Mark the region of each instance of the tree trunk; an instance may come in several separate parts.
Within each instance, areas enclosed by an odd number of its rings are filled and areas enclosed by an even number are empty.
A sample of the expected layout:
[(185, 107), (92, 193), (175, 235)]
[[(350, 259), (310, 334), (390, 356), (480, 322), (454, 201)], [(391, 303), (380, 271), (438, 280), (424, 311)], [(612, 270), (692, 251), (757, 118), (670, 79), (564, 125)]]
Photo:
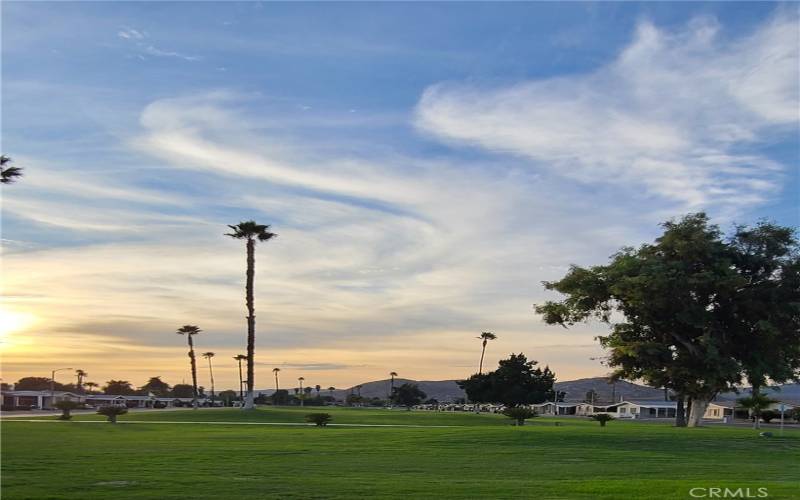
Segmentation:
[(244, 404), (243, 387), (243, 382), (242, 369), (241, 360), (238, 360), (239, 373), (240, 385), (239, 383), (240, 388), (239, 393), (240, 404), (240, 408), (243, 408)]
[(255, 259), (254, 254), (255, 246), (255, 242), (252, 238), (248, 238), (247, 243), (247, 271), (246, 294), (246, 303), (248, 311), (247, 321), (248, 325), (247, 348), (247, 400), (245, 406), (246, 409), (254, 409), (254, 359), (255, 337), (254, 291), (253, 293)]
[[(760, 406), (756, 406), (753, 410), (753, 429), (761, 429), (760, 422), (761, 410)], [(760, 395), (760, 386), (757, 384), (752, 384), (751, 396), (755, 402)]]
[(210, 357), (208, 358), (209, 364), (210, 375), (211, 387), (211, 393), (212, 407), (214, 406), (215, 394), (215, 388), (211, 358)]
[(479, 364), (479, 370), (478, 374), (482, 374), (482, 365), (484, 358), (485, 352), (485, 348), (488, 342), (484, 339), (482, 343), (482, 351)]
[(702, 425), (701, 421), (714, 395), (701, 395), (693, 397), (691, 408), (689, 414), (688, 427), (698, 427)]
[(676, 414), (675, 427), (686, 427), (687, 423), (686, 420), (686, 416), (684, 404), (685, 400), (682, 394), (676, 398)]
[(198, 405), (197, 399), (198, 395), (197, 388), (196, 363), (195, 354), (194, 355), (192, 335), (188, 334), (187, 335), (189, 347), (189, 354), (191, 365), (192, 380), (193, 390), (193, 402), (192, 404), (194, 409), (197, 409)]

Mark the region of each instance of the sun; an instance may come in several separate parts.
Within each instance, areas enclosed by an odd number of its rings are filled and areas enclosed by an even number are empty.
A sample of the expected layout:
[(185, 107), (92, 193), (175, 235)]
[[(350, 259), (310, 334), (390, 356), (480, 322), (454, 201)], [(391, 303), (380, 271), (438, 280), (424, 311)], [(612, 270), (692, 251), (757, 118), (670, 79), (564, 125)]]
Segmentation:
[(0, 347), (9, 347), (11, 335), (25, 330), (32, 326), (36, 321), (36, 316), (31, 313), (23, 311), (16, 311), (0, 306)]

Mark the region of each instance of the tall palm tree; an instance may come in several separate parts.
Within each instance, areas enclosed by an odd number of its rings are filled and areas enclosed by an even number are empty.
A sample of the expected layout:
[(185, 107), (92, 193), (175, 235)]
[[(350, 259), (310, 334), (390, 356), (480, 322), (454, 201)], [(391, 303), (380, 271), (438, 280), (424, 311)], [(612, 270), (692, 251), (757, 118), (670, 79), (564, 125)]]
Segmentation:
[(482, 339), (482, 349), (479, 366), (479, 374), (483, 373), (482, 372), (482, 366), (484, 359), (485, 351), (488, 341), (493, 340), (497, 338), (495, 334), (491, 332), (482, 332), (478, 339)]
[(275, 382), (276, 392), (279, 391), (279, 386), (278, 375), (281, 370), (277, 367), (276, 367), (271, 371), (273, 371), (275, 379)]
[(394, 393), (394, 378), (398, 376), (397, 372), (392, 371), (390, 374), (391, 379), (390, 398)]
[(211, 403), (212, 407), (214, 406), (215, 396), (215, 386), (213, 372), (212, 363), (211, 359), (215, 356), (215, 352), (206, 352), (201, 355), (208, 360), (209, 372), (210, 372), (211, 392)]
[(244, 381), (243, 383), (242, 365), (242, 361), (247, 359), (247, 355), (240, 354), (233, 357), (233, 359), (237, 360), (238, 364), (239, 374), (239, 391), (240, 403), (244, 401), (243, 393), (243, 389)]
[(0, 155), (0, 183), (5, 184), (13, 183), (17, 178), (23, 176), (21, 167), (10, 166), (11, 158), (5, 155)]
[(75, 371), (77, 379), (76, 387), (76, 391), (80, 393), (81, 392), (83, 391), (82, 387), (83, 385), (83, 381), (86, 376), (88, 376), (88, 373), (83, 370), (79, 369), (75, 370)]
[(185, 325), (176, 331), (177, 334), (186, 336), (188, 341), (189, 351), (188, 355), (189, 355), (191, 367), (193, 392), (193, 402), (192, 404), (194, 409), (198, 409), (198, 403), (197, 399), (198, 395), (197, 383), (196, 362), (192, 337), (202, 332), (200, 328), (194, 325)]
[(253, 291), (255, 267), (255, 247), (256, 241), (268, 241), (277, 235), (269, 231), (270, 225), (260, 225), (253, 221), (245, 221), (235, 225), (229, 225), (233, 232), (226, 235), (236, 239), (246, 239), (247, 264), (246, 279), (246, 305), (248, 312), (247, 323), (248, 327), (247, 344), (247, 400), (245, 408), (254, 409), (254, 365), (255, 331), (254, 295)]
[(303, 385), (304, 377), (299, 377), (298, 380), (299, 381), (300, 403), (301, 406), (304, 406), (304, 400)]
[(92, 392), (95, 388), (99, 387), (99, 384), (92, 382), (87, 382), (83, 384), (83, 385), (89, 389), (89, 392)]

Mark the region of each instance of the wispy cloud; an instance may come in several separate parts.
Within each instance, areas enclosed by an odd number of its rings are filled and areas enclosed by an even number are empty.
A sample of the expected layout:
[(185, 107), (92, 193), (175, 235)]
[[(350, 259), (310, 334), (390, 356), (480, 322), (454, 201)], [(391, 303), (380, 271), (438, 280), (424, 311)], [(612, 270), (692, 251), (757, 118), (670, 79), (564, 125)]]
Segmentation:
[(797, 15), (781, 11), (780, 15), (748, 36), (726, 40), (713, 18), (695, 18), (684, 30), (668, 31), (642, 21), (632, 41), (613, 62), (591, 73), (528, 81), (505, 87), (483, 87), (468, 83), (441, 83), (427, 88), (416, 109), (416, 127), (439, 138), (530, 158), (536, 167), (587, 183), (607, 182), (631, 187), (677, 203), (683, 210), (725, 205), (744, 207), (765, 202), (780, 189), (782, 166), (755, 151), (746, 152), (746, 147), (755, 148), (777, 134), (792, 134), (798, 122)]
[(176, 58), (192, 62), (203, 60), (201, 56), (186, 54), (172, 50), (167, 50), (157, 47), (150, 41), (151, 37), (147, 32), (138, 30), (131, 28), (124, 28), (117, 32), (117, 36), (121, 39), (131, 41), (140, 52), (139, 57), (142, 57), (141, 54), (145, 54), (156, 57), (163, 57)]

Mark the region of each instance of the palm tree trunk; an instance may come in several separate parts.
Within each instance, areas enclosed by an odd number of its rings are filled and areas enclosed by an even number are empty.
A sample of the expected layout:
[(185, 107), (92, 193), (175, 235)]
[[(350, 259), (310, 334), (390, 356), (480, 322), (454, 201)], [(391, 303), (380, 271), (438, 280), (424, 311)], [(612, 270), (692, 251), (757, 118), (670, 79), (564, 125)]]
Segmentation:
[(214, 406), (215, 394), (215, 386), (214, 381), (212, 364), (211, 357), (208, 358), (211, 386), (211, 395), (212, 407)]
[(193, 347), (193, 341), (191, 335), (187, 335), (189, 347), (189, 354), (191, 365), (192, 380), (193, 390), (193, 401), (192, 405), (195, 410), (198, 406), (197, 399), (198, 394), (197, 391), (196, 361)]
[(278, 375), (276, 372), (275, 376), (276, 392), (276, 394), (279, 390), (279, 386)]
[(247, 271), (246, 294), (246, 303), (248, 311), (247, 362), (247, 400), (245, 406), (246, 409), (254, 409), (254, 364), (255, 330), (254, 297), (253, 287), (254, 283), (255, 252), (255, 242), (252, 238), (248, 238), (247, 243)]
[(243, 380), (242, 367), (241, 360), (238, 360), (239, 374), (239, 378), (240, 382), (239, 387), (240, 387), (239, 394), (241, 407), (243, 408), (244, 403), (243, 390)]
[(479, 374), (482, 374), (482, 364), (484, 360), (485, 350), (485, 348), (487, 344), (487, 340), (484, 339), (482, 343), (482, 349), (479, 366)]
[[(753, 418), (754, 422), (753, 427), (755, 429), (760, 429), (760, 420), (761, 410), (760, 406), (756, 406), (753, 411)], [(751, 395), (754, 402), (758, 401), (758, 397), (760, 396), (760, 387), (758, 384), (752, 383)]]

